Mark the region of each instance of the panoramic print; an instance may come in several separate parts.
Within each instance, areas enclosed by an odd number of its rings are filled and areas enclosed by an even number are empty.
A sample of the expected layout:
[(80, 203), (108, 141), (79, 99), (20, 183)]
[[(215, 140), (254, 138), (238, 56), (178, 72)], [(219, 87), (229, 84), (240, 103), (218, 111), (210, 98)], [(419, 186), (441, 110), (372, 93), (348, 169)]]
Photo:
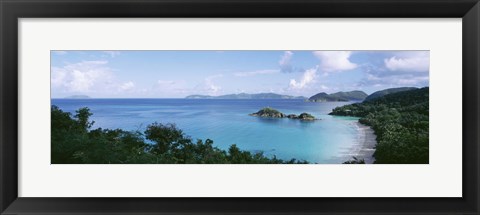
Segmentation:
[(51, 52), (51, 164), (429, 164), (429, 51), (315, 51), (309, 50), (239, 51), (80, 51), (57, 50)]

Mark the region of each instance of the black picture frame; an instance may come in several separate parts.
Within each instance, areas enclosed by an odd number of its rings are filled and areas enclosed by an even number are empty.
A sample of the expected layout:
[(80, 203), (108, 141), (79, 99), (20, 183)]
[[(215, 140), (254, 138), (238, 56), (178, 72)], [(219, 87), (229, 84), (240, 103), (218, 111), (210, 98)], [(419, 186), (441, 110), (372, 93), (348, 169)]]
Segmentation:
[[(0, 95), (0, 208), (1, 214), (387, 214), (479, 214), (479, 143), (478, 139), (479, 125), (479, 97), (480, 5), (477, 0), (144, 0), (140, 1), (130, 0), (98, 0), (0, 0), (1, 31), (0, 50), (1, 79)], [(351, 18), (360, 17), (383, 18), (446, 18), (453, 17), (462, 18), (463, 80), (463, 108), (463, 198), (457, 198), (18, 198), (18, 85), (18, 18), (60, 18), (83, 17), (98, 18), (168, 17), (212, 17), (216, 18), (237, 17), (277, 18), (316, 17), (340, 17)]]

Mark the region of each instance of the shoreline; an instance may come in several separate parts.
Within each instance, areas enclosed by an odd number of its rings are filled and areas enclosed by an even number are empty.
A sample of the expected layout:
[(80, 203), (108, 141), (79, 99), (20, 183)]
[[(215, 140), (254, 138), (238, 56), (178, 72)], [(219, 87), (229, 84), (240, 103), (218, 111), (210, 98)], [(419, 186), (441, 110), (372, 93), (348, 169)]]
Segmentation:
[(359, 159), (364, 159), (366, 164), (373, 164), (375, 160), (374, 156), (373, 155), (375, 151), (375, 147), (377, 143), (376, 138), (374, 131), (370, 126), (364, 125), (357, 121), (355, 124), (356, 125), (359, 132), (358, 139), (358, 143), (357, 143), (359, 147), (357, 151), (357, 156), (355, 156)]
[(357, 137), (357, 141), (350, 147), (344, 155), (346, 157), (345, 161), (352, 160), (354, 156), (359, 160), (364, 159), (366, 164), (373, 164), (375, 160), (373, 156), (377, 142), (376, 141), (376, 136), (373, 129), (366, 125), (361, 124), (361, 123), (357, 121), (352, 124), (357, 128), (358, 133)]

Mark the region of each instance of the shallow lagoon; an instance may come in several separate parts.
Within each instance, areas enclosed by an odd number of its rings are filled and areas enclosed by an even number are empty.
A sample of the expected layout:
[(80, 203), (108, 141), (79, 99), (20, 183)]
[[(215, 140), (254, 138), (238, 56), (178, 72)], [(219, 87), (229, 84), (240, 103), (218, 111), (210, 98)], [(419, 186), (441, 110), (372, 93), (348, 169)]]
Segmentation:
[[(89, 107), (94, 115), (90, 118), (95, 121), (93, 128), (121, 128), (127, 130), (144, 130), (148, 124), (155, 122), (164, 123), (174, 123), (188, 135), (195, 139), (212, 139), (217, 147), (227, 150), (230, 145), (235, 144), (241, 149), (256, 152), (263, 152), (267, 155), (289, 160), (293, 158), (318, 163), (341, 163), (347, 159), (342, 155), (353, 146), (359, 134), (358, 128), (355, 124), (358, 118), (333, 116), (327, 115), (332, 109), (350, 103), (342, 102), (330, 102), (320, 103), (306, 102), (302, 100), (277, 100), (273, 99), (257, 100), (183, 99), (52, 99), (52, 104), (59, 106), (62, 110), (72, 112), (82, 107)], [(272, 107), (286, 114), (299, 114), (303, 112), (310, 113), (320, 120), (308, 122), (285, 118), (281, 119), (271, 119), (249, 116), (248, 114), (255, 112), (264, 107)]]

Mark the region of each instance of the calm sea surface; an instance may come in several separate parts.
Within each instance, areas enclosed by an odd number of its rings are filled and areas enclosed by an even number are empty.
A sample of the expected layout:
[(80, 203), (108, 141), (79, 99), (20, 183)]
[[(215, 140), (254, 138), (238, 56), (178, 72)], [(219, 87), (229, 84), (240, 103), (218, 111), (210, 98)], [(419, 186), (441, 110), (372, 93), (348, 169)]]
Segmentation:
[[(357, 139), (358, 131), (355, 125), (357, 118), (332, 116), (326, 115), (335, 107), (350, 103), (340, 102), (314, 103), (298, 100), (210, 100), (182, 99), (52, 99), (52, 104), (56, 105), (65, 111), (72, 112), (82, 107), (89, 107), (94, 115), (90, 118), (95, 121), (94, 128), (119, 128), (127, 130), (137, 130), (144, 131), (145, 127), (153, 122), (166, 123), (174, 123), (188, 135), (195, 139), (212, 139), (217, 147), (227, 150), (230, 145), (235, 144), (241, 149), (256, 152), (262, 152), (269, 157), (274, 155), (282, 159), (289, 159), (294, 158), (319, 163), (340, 163), (346, 160), (343, 156)], [(299, 114), (303, 112), (309, 113), (320, 119), (312, 122), (306, 122), (290, 119), (270, 119), (248, 116), (264, 107), (272, 107), (286, 114)]]

